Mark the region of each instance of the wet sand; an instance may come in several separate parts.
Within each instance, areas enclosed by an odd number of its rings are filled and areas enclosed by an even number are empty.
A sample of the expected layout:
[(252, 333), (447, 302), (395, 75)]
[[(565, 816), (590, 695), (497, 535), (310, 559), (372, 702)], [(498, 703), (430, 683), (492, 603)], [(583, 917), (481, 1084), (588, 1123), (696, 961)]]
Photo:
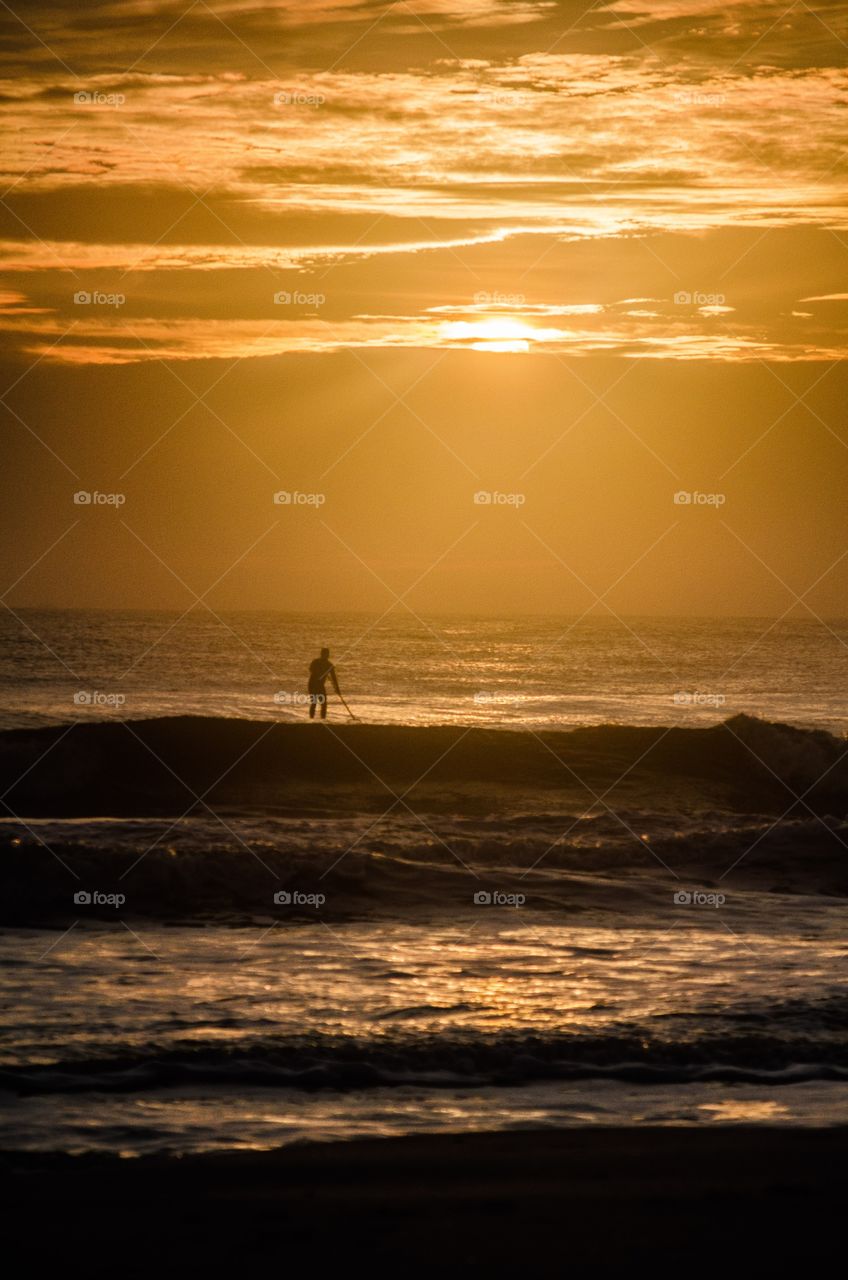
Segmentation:
[(5, 1155), (2, 1159), (3, 1194), (7, 1214), (6, 1249), (42, 1266), (75, 1263), (89, 1275), (198, 1274), (255, 1267), (364, 1268), (371, 1272), (454, 1273), (457, 1268), (551, 1268), (553, 1273), (613, 1275), (636, 1263), (660, 1270), (682, 1267), (690, 1274), (763, 1274), (769, 1266), (835, 1264), (842, 1252), (848, 1129), (711, 1128), (574, 1130), (410, 1137), (300, 1146), (273, 1152), (123, 1160), (116, 1158)]

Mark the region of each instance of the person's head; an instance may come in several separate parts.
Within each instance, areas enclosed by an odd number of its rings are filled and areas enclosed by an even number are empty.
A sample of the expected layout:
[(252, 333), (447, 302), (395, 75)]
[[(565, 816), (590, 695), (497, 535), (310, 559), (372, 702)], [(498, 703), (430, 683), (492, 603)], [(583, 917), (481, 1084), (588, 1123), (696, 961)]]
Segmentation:
[(330, 652), (329, 648), (323, 647), (320, 654), (321, 658), (327, 658), (330, 656)]

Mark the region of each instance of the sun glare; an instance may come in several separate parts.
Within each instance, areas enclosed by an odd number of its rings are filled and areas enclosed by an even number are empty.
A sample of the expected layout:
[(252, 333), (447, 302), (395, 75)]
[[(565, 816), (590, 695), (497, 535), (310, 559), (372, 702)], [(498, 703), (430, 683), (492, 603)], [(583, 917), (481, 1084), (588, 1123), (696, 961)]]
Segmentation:
[(449, 342), (467, 343), (474, 350), (494, 352), (512, 352), (525, 353), (529, 351), (532, 343), (550, 338), (557, 331), (538, 329), (520, 320), (500, 317), (492, 317), (473, 321), (448, 321), (442, 327), (442, 336)]

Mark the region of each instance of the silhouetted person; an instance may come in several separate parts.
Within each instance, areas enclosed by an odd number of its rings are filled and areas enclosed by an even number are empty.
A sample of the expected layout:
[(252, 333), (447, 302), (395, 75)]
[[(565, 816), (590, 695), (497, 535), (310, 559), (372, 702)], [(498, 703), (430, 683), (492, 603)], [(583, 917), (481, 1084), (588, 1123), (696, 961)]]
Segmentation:
[(327, 703), (326, 680), (329, 678), (336, 693), (340, 696), (340, 690), (334, 667), (329, 658), (329, 648), (323, 648), (319, 657), (310, 663), (308, 688), (309, 698), (309, 718), (314, 720), (316, 707), (320, 707), (320, 716), (322, 720), (327, 718)]

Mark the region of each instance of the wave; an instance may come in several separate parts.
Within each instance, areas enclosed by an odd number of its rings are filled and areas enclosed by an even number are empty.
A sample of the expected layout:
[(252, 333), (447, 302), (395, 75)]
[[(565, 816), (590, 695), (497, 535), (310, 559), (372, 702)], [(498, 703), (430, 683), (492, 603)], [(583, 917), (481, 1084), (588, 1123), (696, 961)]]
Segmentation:
[(262, 1086), (306, 1090), (359, 1090), (390, 1086), (439, 1088), (516, 1086), (537, 1081), (605, 1079), (644, 1084), (675, 1084), (695, 1082), (753, 1083), (779, 1085), (807, 1081), (848, 1079), (848, 1046), (840, 1034), (787, 1038), (750, 1033), (700, 1037), (688, 1043), (653, 1041), (644, 1033), (591, 1037), (568, 1035), (437, 1036), (396, 1042), (317, 1039), (307, 1041), (242, 1043), (230, 1049), (211, 1044), (183, 1048), (115, 1049), (100, 1058), (23, 1064), (0, 1071), (0, 1089), (20, 1094), (129, 1093), (190, 1085)]
[(12, 812), (26, 814), (174, 814), (199, 805), (249, 805), (266, 808), (350, 803), (351, 798), (384, 806), (409, 786), (446, 808), (458, 787), (466, 804), (484, 811), (522, 793), (575, 794), (587, 799), (600, 788), (621, 784), (622, 794), (692, 804), (721, 801), (726, 808), (781, 812), (798, 801), (840, 812), (848, 800), (848, 745), (831, 734), (738, 716), (708, 728), (663, 728), (610, 725), (541, 733), (478, 728), (289, 724), (185, 716), (0, 732), (0, 783)]
[(848, 744), (828, 734), (738, 717), (709, 729), (594, 728), (542, 735), (484, 730), (351, 726), (344, 729), (184, 718), (0, 734), (0, 784), (10, 816), (0, 823), (0, 919), (18, 924), (117, 918), (116, 894), (123, 913), (180, 918), (315, 920), (317, 896), (328, 913), (343, 914), (411, 910), (457, 913), (473, 910), (475, 892), (521, 894), (527, 910), (669, 912), (671, 889), (715, 885), (733, 868), (733, 889), (846, 895)]
[[(623, 812), (601, 818), (526, 816), (476, 828), (471, 821), (446, 821), (433, 814), (371, 832), (372, 818), (256, 824), (240, 828), (234, 819), (223, 829), (211, 819), (183, 823), (172, 832), (168, 822), (83, 824), (85, 834), (72, 836), (76, 823), (3, 824), (13, 833), (0, 838), (0, 920), (8, 924), (59, 925), (114, 922), (135, 916), (187, 922), (302, 924), (367, 916), (415, 914), (466, 919), (473, 914), (477, 926), (497, 928), (531, 913), (553, 913), (563, 923), (591, 913), (617, 913), (619, 919), (668, 922), (679, 911), (674, 893), (721, 892), (730, 909), (746, 907), (748, 894), (783, 893), (843, 898), (848, 892), (848, 821), (812, 818), (777, 821), (767, 817), (734, 822), (728, 814), (709, 814), (706, 821), (671, 827), (660, 816)], [(638, 839), (634, 832), (650, 825), (652, 839)], [(480, 905), (503, 908), (481, 915)]]

